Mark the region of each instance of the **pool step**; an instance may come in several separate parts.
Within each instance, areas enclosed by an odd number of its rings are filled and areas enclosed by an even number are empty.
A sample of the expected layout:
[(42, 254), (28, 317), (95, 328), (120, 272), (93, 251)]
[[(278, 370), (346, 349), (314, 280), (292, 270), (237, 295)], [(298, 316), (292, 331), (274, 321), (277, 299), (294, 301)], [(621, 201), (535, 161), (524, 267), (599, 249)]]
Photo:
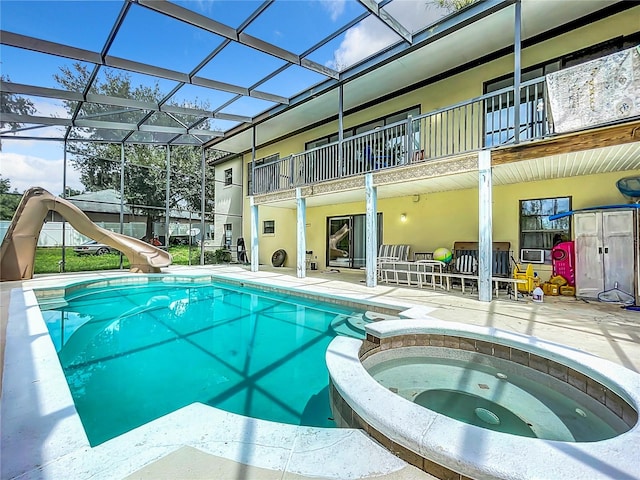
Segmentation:
[(349, 336), (361, 339), (365, 337), (365, 325), (372, 322), (384, 320), (397, 319), (400, 317), (370, 311), (368, 311), (363, 314), (337, 315), (331, 323), (331, 327), (338, 335)]
[(362, 339), (365, 335), (364, 328), (365, 321), (362, 314), (347, 315), (341, 314), (335, 316), (330, 325), (334, 332), (338, 335)]

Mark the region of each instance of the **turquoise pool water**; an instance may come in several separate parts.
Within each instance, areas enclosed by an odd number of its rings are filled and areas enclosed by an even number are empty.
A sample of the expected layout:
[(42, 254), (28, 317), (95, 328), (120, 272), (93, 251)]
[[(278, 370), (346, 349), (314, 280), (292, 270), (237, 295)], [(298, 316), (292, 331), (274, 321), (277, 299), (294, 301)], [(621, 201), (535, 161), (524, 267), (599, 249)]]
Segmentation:
[(91, 444), (96, 445), (191, 403), (200, 402), (228, 411), (257, 418), (293, 424), (328, 427), (333, 426), (328, 398), (328, 375), (324, 358), (326, 347), (338, 331), (357, 336), (357, 332), (349, 328), (347, 320), (364, 312), (345, 309), (333, 304), (314, 302), (291, 296), (268, 294), (247, 288), (216, 284), (182, 284), (160, 285), (150, 283), (143, 285), (113, 286), (76, 291), (64, 307), (42, 312), (57, 351), (78, 411)]

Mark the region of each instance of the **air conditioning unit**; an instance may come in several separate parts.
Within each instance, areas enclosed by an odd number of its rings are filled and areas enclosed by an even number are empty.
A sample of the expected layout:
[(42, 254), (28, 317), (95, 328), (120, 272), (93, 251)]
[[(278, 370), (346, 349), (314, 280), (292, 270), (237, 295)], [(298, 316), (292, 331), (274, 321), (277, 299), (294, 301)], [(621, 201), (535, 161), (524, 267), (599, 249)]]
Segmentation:
[(524, 263), (536, 263), (540, 264), (544, 263), (545, 259), (545, 250), (541, 249), (520, 249), (520, 261)]

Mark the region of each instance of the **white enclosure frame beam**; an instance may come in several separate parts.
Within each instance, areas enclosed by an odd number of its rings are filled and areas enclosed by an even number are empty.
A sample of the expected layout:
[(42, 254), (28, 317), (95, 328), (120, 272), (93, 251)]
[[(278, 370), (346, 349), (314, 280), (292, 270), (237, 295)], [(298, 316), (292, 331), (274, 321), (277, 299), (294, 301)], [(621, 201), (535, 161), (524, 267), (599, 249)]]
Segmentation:
[(203, 147), (201, 147), (201, 186), (200, 184), (201, 192), (201, 238), (200, 261), (200, 265), (204, 265), (205, 261), (205, 255), (206, 223), (205, 215), (206, 205), (206, 191), (205, 186), (206, 164), (206, 158), (205, 151)]
[(171, 155), (170, 146), (166, 144), (166, 172), (165, 189), (166, 187), (165, 196), (165, 245), (168, 249), (169, 246), (170, 230), (170, 202), (171, 194), (170, 196), (171, 174)]

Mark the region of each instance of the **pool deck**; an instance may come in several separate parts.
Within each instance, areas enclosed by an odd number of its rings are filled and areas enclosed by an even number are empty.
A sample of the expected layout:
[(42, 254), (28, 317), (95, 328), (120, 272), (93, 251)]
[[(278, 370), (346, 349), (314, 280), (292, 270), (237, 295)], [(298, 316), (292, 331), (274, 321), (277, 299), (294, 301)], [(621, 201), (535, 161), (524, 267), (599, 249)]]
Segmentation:
[[(289, 479), (322, 478), (343, 480), (360, 478), (381, 479), (425, 479), (434, 478), (393, 456), (359, 430), (298, 427), (248, 419), (199, 404), (191, 405), (94, 448), (89, 447), (60, 368), (56, 356), (29, 289), (64, 285), (83, 280), (121, 276), (129, 273), (118, 271), (44, 276), (23, 282), (0, 283), (0, 351), (2, 358), (2, 479), (22, 478), (239, 479)], [(309, 272), (308, 278), (296, 279), (295, 269), (262, 267), (260, 272), (250, 272), (245, 266), (173, 267), (162, 270), (168, 273), (191, 275), (213, 275), (239, 281), (370, 302), (383, 307), (413, 310), (417, 317), (427, 314), (439, 320), (496, 328), (536, 337), (579, 349), (640, 373), (640, 312), (622, 309), (618, 305), (578, 300), (571, 297), (546, 297), (543, 304), (502, 299), (487, 303), (478, 301), (476, 295), (385, 285), (369, 288), (362, 283), (364, 272), (343, 270), (339, 273)]]

